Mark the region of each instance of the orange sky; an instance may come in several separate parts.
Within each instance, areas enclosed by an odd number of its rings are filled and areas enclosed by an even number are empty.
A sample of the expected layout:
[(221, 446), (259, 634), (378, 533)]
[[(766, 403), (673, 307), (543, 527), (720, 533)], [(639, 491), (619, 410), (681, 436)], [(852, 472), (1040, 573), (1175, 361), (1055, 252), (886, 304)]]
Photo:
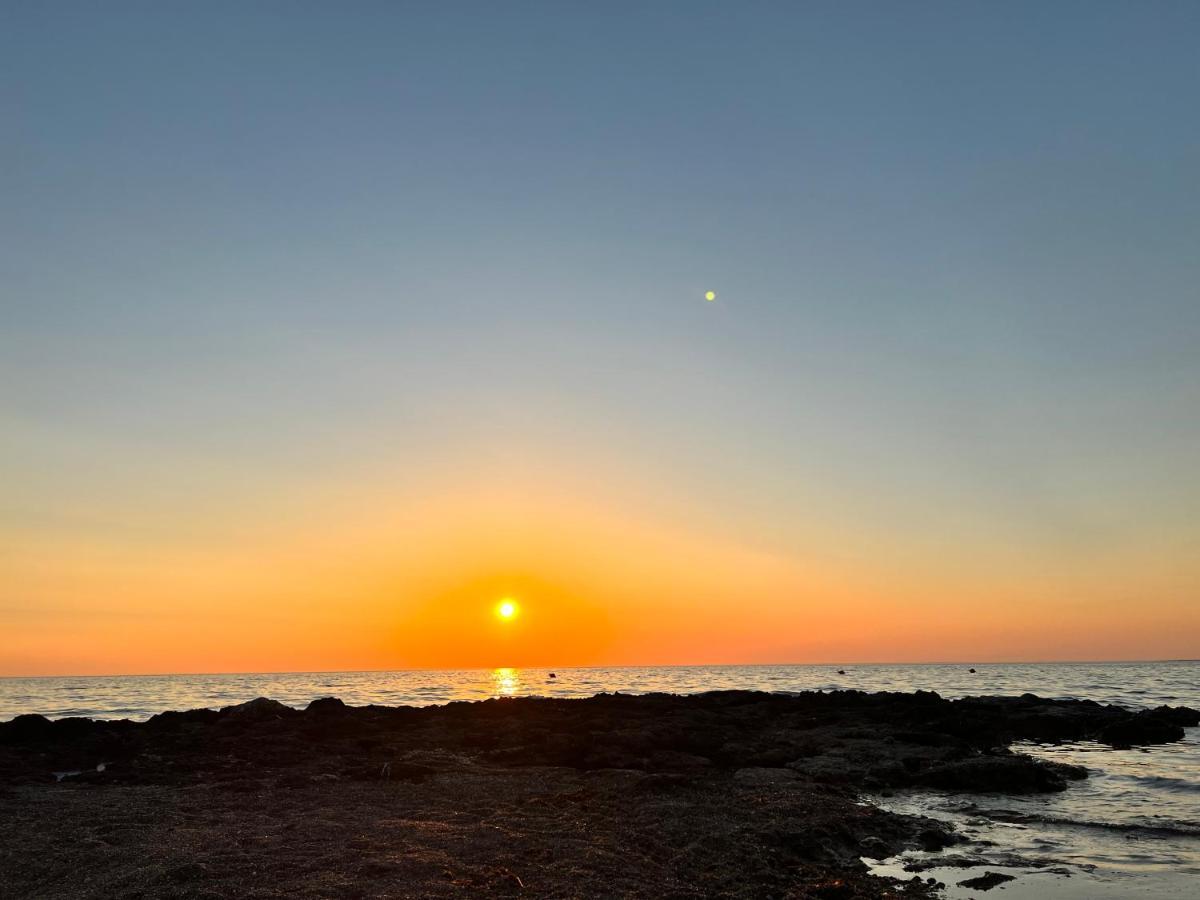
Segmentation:
[[(883, 539), (818, 510), (784, 537), (705, 510), (705, 504), (670, 507), (652, 485), (624, 482), (616, 471), (605, 484), (543, 471), (502, 491), (493, 477), (396, 493), (342, 489), (244, 501), (212, 521), (130, 535), (10, 534), (2, 567), (8, 596), (39, 598), (36, 607), (6, 606), (0, 672), (10, 674), (262, 671), (610, 664), (1154, 658), (1187, 656), (1199, 617), (1187, 600), (1195, 573), (1170, 567), (1160, 555), (1045, 561), (974, 545), (967, 534), (938, 547), (902, 534)], [(497, 620), (493, 607), (503, 596), (518, 599), (522, 614), (511, 623)]]

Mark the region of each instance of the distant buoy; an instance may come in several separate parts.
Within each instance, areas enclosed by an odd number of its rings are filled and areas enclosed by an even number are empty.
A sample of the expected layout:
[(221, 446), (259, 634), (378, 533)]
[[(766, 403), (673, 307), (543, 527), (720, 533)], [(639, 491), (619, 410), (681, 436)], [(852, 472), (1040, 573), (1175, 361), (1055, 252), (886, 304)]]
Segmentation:
[(548, 674), (550, 679), (554, 679), (556, 678), (556, 674), (552, 672)]
[(845, 670), (839, 669), (836, 673), (840, 675), (844, 675), (846, 674)]
[(976, 669), (974, 668), (970, 668), (968, 672), (973, 674), (976, 673)]

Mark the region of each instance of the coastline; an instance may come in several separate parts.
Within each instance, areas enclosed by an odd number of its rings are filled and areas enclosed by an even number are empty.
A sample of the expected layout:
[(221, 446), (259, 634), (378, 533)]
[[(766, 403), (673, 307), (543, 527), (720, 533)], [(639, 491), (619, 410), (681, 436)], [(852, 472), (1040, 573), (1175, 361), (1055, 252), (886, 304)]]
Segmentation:
[[(1182, 706), (1135, 712), (1082, 700), (1045, 700), (1032, 695), (946, 700), (931, 692), (869, 694), (856, 691), (786, 695), (726, 690), (691, 696), (602, 694), (589, 699), (503, 699), (422, 707), (351, 706), (327, 697), (299, 711), (264, 698), (222, 709), (162, 713), (144, 723), (21, 716), (0, 726), (0, 882), (11, 896), (305, 896), (384, 897), (459, 896), (471, 892), (553, 897), (642, 896), (847, 897), (927, 896), (939, 887), (919, 874), (900, 880), (876, 877), (862, 858), (886, 860), (907, 849), (940, 850), (963, 840), (945, 821), (889, 811), (862, 801), (863, 795), (908, 789), (1015, 794), (1063, 791), (1088, 771), (1009, 750), (1014, 741), (1100, 740), (1114, 747), (1176, 742), (1200, 715)], [(963, 880), (985, 873), (963, 869)]]

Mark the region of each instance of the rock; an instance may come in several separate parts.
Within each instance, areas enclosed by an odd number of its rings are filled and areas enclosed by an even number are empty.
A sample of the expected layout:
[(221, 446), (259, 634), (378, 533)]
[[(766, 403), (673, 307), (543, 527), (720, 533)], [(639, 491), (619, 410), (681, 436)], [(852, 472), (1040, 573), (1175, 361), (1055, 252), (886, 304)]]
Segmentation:
[(889, 858), (892, 855), (886, 842), (880, 838), (875, 836), (869, 836), (860, 841), (860, 850), (863, 856), (876, 860), (881, 860)]
[(6, 723), (0, 723), (0, 744), (25, 744), (49, 739), (53, 732), (54, 726), (53, 722), (43, 715), (37, 714), (27, 714), (18, 716)]
[(1172, 707), (1163, 705), (1149, 711), (1148, 715), (1183, 727), (1191, 727), (1200, 726), (1200, 711), (1189, 707)]
[(795, 771), (786, 768), (774, 767), (745, 767), (736, 770), (733, 774), (734, 781), (751, 785), (761, 785), (776, 784), (786, 782), (797, 781), (799, 777)]
[(196, 862), (189, 862), (174, 867), (167, 872), (167, 876), (170, 880), (181, 883), (199, 880), (207, 876), (209, 871), (207, 866), (202, 863)]
[(987, 891), (1001, 884), (1014, 880), (1014, 876), (993, 872), (988, 872), (980, 876), (958, 882), (958, 886), (985, 891)]
[(211, 723), (220, 717), (221, 713), (210, 709), (196, 709), (187, 711), (167, 711), (154, 715), (148, 720), (147, 725), (153, 728), (168, 730), (178, 729), (187, 725), (198, 725)]
[[(529, 892), (549, 896), (633, 893), (667, 896), (817, 896), (817, 887), (862, 900), (892, 888), (869, 877), (862, 857), (888, 859), (917, 846), (943, 870), (953, 833), (933, 820), (896, 814), (859, 801), (868, 789), (886, 793), (922, 785), (960, 791), (1056, 791), (1084, 773), (1001, 750), (1020, 739), (1088, 740), (1120, 724), (1162, 730), (1189, 727), (1195, 711), (1165, 708), (1144, 713), (1093, 703), (1009, 696), (944, 699), (933, 693), (719, 691), (700, 695), (602, 695), (587, 699), (528, 698), (424, 707), (347, 706), (335, 698), (315, 699), (302, 713), (263, 697), (225, 710), (162, 714), (147, 723), (71, 721), (64, 724), (33, 715), (0, 725), (0, 804), (17, 808), (36, 790), (39, 813), (6, 824), (20, 847), (27, 827), (45, 833), (34, 850), (0, 858), (0, 881), (12, 896), (37, 896), (45, 884), (63, 885), (63, 897), (96, 892), (95, 862), (106, 886), (136, 887), (148, 896), (278, 896), (406, 893), (411, 896), (520, 889), (486, 874), (487, 859), (526, 860)], [(130, 828), (108, 833), (116, 850), (92, 849), (87, 857), (70, 856), (83, 810), (87, 821), (124, 817)], [(51, 772), (88, 769), (102, 760), (112, 769), (80, 776), (114, 784), (54, 786)], [(645, 848), (679, 863), (630, 876), (627, 863)], [(155, 839), (174, 832), (182, 802), (198, 808), (181, 841)], [(991, 855), (955, 877), (1015, 870)], [(405, 827), (401, 850), (391, 830), (402, 822), (442, 822), (448, 810), (455, 817), (445, 827)], [(513, 845), (502, 822), (527, 822), (541, 822)], [(454, 891), (427, 881), (452, 863)], [(931, 896), (932, 888), (923, 880), (904, 896)], [(599, 834), (600, 845), (575, 837)], [(240, 850), (221, 847), (234, 836)]]
[(691, 786), (696, 780), (694, 776), (678, 773), (651, 773), (643, 776), (634, 784), (635, 789), (642, 791), (658, 791)]
[(244, 721), (259, 721), (267, 719), (282, 718), (298, 714), (298, 711), (275, 700), (263, 697), (259, 697), (241, 704), (225, 707), (220, 710), (220, 715)]
[(1099, 740), (1114, 747), (1123, 749), (1136, 745), (1160, 744), (1181, 740), (1184, 736), (1184, 727), (1176, 722), (1177, 718), (1172, 712), (1163, 713), (1159, 711), (1168, 708), (1160, 706), (1159, 710), (1146, 710), (1135, 713), (1104, 728), (1099, 735)]
[(829, 783), (857, 782), (864, 778), (867, 770), (867, 762), (844, 755), (822, 755), (814, 757), (805, 757), (792, 761), (787, 767), (812, 780)]
[(432, 766), (401, 760), (392, 760), (386, 762), (370, 764), (354, 767), (342, 773), (351, 779), (377, 781), (403, 781), (419, 783), (434, 775), (438, 774), (440, 770)]
[(649, 769), (655, 771), (678, 772), (694, 772), (712, 767), (712, 761), (705, 757), (694, 754), (670, 750), (659, 750), (650, 755), (647, 765)]
[(1085, 768), (1043, 761), (1020, 755), (984, 755), (934, 766), (917, 777), (917, 782), (929, 786), (949, 790), (973, 792), (1034, 793), (1065, 791), (1067, 781), (1085, 778), (1087, 773)]
[(929, 827), (918, 833), (917, 838), (918, 843), (923, 850), (932, 852), (941, 850), (958, 843), (962, 840), (958, 835), (940, 828)]
[(92, 736), (98, 731), (102, 731), (113, 726), (118, 723), (106, 722), (99, 722), (90, 718), (82, 717), (68, 717), (51, 721), (52, 729), (52, 736), (55, 741), (80, 741)]
[(390, 779), (407, 781), (419, 783), (437, 774), (439, 770), (428, 765), (400, 760), (391, 763), (388, 775)]
[(346, 714), (349, 708), (341, 699), (333, 697), (326, 697), (312, 700), (304, 711), (309, 714), (323, 716), (342, 716)]

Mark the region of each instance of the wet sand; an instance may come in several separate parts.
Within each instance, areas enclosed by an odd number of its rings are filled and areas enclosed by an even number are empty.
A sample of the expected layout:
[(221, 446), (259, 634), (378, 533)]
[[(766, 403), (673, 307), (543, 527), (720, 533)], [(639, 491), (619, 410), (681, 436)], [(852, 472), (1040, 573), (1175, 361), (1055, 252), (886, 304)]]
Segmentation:
[(1011, 741), (1100, 739), (1117, 747), (1177, 740), (1200, 716), (1183, 708), (1136, 713), (1084, 701), (1049, 701), (1034, 697), (943, 700), (935, 694), (814, 693), (791, 696), (732, 691), (683, 697), (603, 695), (587, 700), (514, 699), (429, 707), (347, 707), (335, 700), (314, 701), (303, 713), (264, 698), (224, 710), (165, 713), (143, 723), (21, 717), (0, 725), (0, 897), (439, 897), (443, 896), (880, 898), (930, 895), (937, 889), (920, 875), (893, 879), (873, 876), (862, 858), (882, 859), (912, 847), (934, 850), (956, 843), (946, 824), (876, 809), (859, 795), (908, 787), (1001, 792), (1062, 791), (1087, 772), (1008, 752)]

